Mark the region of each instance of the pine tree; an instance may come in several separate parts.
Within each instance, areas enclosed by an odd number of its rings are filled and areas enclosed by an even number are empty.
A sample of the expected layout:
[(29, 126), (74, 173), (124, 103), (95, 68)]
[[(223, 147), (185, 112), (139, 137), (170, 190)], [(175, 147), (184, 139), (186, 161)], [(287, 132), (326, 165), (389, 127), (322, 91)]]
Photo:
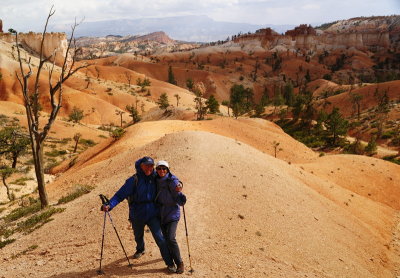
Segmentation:
[(140, 121), (141, 119), (137, 110), (134, 106), (135, 105), (128, 105), (127, 104), (126, 109), (129, 113), (130, 117), (132, 117), (132, 121), (133, 123), (134, 124)]
[(175, 79), (174, 72), (173, 74), (172, 68), (173, 67), (169, 66), (168, 71), (168, 82), (174, 85), (177, 85), (177, 81)]
[(206, 105), (209, 112), (209, 113), (214, 114), (221, 111), (219, 109), (219, 104), (215, 97), (212, 95), (211, 94), (209, 98), (206, 102)]
[(329, 114), (325, 123), (327, 130), (327, 131), (332, 137), (332, 144), (334, 147), (337, 143), (337, 139), (342, 135), (346, 135), (347, 134), (348, 126), (348, 121), (344, 119), (340, 113), (338, 108), (336, 107), (335, 107), (330, 114)]
[(165, 110), (169, 105), (168, 97), (166, 93), (162, 93), (159, 98), (157, 102), (156, 103), (158, 104), (159, 108)]

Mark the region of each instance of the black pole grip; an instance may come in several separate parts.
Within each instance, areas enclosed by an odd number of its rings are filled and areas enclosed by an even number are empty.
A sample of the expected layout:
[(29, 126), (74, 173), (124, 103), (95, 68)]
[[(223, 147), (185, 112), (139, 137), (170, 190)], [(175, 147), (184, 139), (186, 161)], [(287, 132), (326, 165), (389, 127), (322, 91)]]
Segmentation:
[(99, 196), (101, 200), (103, 205), (109, 205), (109, 200), (105, 195), (101, 194)]

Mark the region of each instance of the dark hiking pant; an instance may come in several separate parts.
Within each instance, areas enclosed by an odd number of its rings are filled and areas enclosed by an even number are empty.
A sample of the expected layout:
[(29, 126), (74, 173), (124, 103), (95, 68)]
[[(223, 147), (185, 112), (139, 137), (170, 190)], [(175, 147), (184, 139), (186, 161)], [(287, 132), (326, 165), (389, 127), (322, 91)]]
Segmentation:
[(183, 262), (182, 261), (178, 244), (176, 240), (176, 233), (178, 222), (179, 221), (175, 221), (164, 224), (162, 224), (161, 227), (164, 237), (166, 240), (168, 248), (172, 258), (176, 265), (178, 265)]
[(172, 261), (167, 243), (162, 233), (160, 222), (159, 218), (154, 217), (146, 222), (142, 222), (137, 220), (131, 222), (134, 234), (136, 245), (136, 250), (142, 253), (145, 249), (144, 236), (144, 229), (146, 225), (148, 226), (156, 243), (159, 248), (162, 257), (167, 266), (173, 265), (173, 261)]

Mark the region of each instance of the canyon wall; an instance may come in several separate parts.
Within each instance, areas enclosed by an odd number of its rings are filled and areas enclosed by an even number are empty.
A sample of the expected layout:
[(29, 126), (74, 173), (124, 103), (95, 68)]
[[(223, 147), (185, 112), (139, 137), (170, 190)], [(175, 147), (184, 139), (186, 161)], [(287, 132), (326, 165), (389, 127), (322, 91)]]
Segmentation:
[[(68, 42), (65, 33), (48, 33), (45, 35), (44, 46), (43, 44), (44, 49), (43, 53), (47, 58), (55, 53), (55, 59), (56, 63), (61, 62), (66, 52)], [(28, 33), (18, 33), (18, 38), (19, 42), (25, 50), (34, 54), (39, 54), (40, 50), (42, 35), (41, 33), (36, 33), (30, 32)], [(15, 42), (15, 35), (10, 33), (0, 33), (0, 39), (7, 42), (14, 44)], [(54, 58), (50, 60), (54, 61)]]
[[(355, 18), (347, 20), (339, 21), (335, 23), (329, 24), (327, 28), (315, 29), (309, 25), (304, 24), (297, 27), (292, 30), (288, 30), (284, 35), (280, 35), (269, 28), (259, 30), (253, 34), (248, 34), (233, 38), (233, 41), (239, 43), (256, 39), (260, 40), (266, 49), (290, 49), (294, 50), (301, 49), (307, 49), (316, 51), (355, 48), (359, 50), (375, 52), (390, 49), (398, 52), (400, 43), (400, 16), (389, 16), (387, 17)], [(277, 46), (283, 46), (279, 48), (274, 48)]]

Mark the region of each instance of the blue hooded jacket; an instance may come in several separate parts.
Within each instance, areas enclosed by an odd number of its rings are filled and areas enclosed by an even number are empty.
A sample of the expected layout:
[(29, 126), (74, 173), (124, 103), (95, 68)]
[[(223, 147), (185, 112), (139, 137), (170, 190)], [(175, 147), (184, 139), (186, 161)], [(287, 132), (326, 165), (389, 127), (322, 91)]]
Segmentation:
[(180, 217), (180, 205), (184, 205), (186, 198), (182, 192), (177, 192), (176, 188), (180, 183), (178, 178), (169, 172), (164, 178), (156, 177), (157, 189), (158, 192), (156, 202), (160, 205), (161, 223), (166, 224), (173, 221), (179, 221)]
[(132, 221), (140, 221), (145, 223), (152, 218), (159, 215), (159, 210), (157, 206), (154, 201), (155, 200), (157, 191), (155, 181), (155, 171), (147, 177), (140, 167), (143, 157), (135, 162), (136, 173), (137, 179), (137, 186), (136, 184), (134, 176), (128, 178), (124, 184), (115, 194), (110, 200), (110, 209), (114, 208), (118, 204), (129, 197), (134, 201), (129, 204), (129, 219)]

